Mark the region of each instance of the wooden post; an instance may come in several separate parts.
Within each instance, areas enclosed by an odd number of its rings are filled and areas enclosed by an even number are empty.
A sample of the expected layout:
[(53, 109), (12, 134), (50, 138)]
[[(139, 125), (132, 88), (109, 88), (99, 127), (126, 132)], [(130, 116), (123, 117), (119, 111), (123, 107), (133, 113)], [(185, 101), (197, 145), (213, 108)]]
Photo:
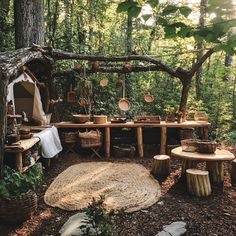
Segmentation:
[(170, 172), (170, 157), (167, 155), (157, 155), (153, 157), (152, 168), (151, 172), (153, 175), (154, 176), (162, 175), (163, 176), (168, 175)]
[(219, 184), (219, 185), (223, 185), (224, 174), (223, 171), (223, 162), (221, 161), (208, 161), (206, 164), (207, 170), (209, 171), (209, 175), (212, 183)]
[(16, 164), (19, 172), (21, 173), (23, 168), (22, 159), (22, 152), (17, 152), (16, 155)]
[(231, 182), (232, 186), (236, 186), (236, 159), (234, 159), (231, 164)]
[(166, 154), (167, 137), (167, 128), (165, 127), (161, 127), (161, 141), (160, 154)]
[(189, 169), (196, 168), (197, 164), (197, 161), (191, 160), (183, 160), (182, 163), (181, 176), (185, 176), (186, 174), (186, 170)]
[(187, 184), (188, 190), (191, 194), (199, 197), (203, 196), (207, 196), (211, 194), (211, 187), (209, 177), (209, 173), (210, 172), (201, 170), (195, 169), (188, 169), (186, 170)]
[(106, 159), (109, 160), (110, 158), (110, 127), (105, 127), (105, 149)]
[(209, 136), (208, 135), (208, 127), (203, 127), (202, 129), (203, 135), (203, 139), (208, 140)]
[(143, 147), (143, 142), (142, 131), (142, 127), (137, 127), (137, 137), (138, 147), (138, 151), (139, 157), (143, 158), (144, 154)]

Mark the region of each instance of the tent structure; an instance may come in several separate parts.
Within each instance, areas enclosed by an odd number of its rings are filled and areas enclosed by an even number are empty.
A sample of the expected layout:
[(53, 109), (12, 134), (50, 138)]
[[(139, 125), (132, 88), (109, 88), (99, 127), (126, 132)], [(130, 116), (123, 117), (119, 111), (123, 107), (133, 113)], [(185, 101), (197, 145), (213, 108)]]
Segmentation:
[(28, 115), (27, 116), (38, 122), (42, 124), (46, 124), (46, 116), (42, 105), (40, 93), (38, 88), (36, 84), (28, 74), (24, 72), (16, 79), (9, 83), (8, 87), (7, 102), (12, 101), (14, 109), (16, 114), (22, 114), (20, 113), (24, 112)]

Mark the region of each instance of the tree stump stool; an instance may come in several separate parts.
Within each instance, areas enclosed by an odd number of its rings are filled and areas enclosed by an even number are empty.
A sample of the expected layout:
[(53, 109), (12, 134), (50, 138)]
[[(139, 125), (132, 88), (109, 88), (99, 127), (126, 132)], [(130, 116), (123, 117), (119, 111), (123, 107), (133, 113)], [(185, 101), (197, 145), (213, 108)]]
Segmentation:
[(207, 196), (211, 194), (211, 186), (209, 178), (209, 173), (210, 172), (201, 170), (195, 169), (188, 169), (186, 170), (187, 184), (188, 190), (191, 194), (199, 197), (203, 196)]
[(232, 186), (236, 186), (236, 159), (234, 159), (231, 164), (231, 182)]
[(159, 175), (164, 176), (169, 174), (170, 172), (170, 156), (166, 155), (156, 155), (153, 157), (152, 168), (151, 172), (153, 176), (157, 176)]
[(212, 162), (207, 162), (206, 167), (209, 172), (211, 182), (217, 185), (221, 185), (223, 186), (224, 175), (223, 168), (223, 162), (221, 161), (216, 161)]

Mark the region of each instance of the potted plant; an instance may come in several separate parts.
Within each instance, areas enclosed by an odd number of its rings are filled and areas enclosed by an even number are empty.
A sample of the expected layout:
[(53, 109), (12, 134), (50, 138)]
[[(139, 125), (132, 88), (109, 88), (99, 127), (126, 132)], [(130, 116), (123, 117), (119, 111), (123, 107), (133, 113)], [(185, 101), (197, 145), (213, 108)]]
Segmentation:
[(30, 218), (36, 209), (37, 209), (38, 201), (35, 191), (42, 181), (42, 167), (41, 163), (37, 163), (30, 168), (24, 173), (19, 173), (18, 171), (14, 170), (7, 166), (5, 166), (4, 171), (4, 175), (2, 179), (0, 179), (0, 220), (4, 220), (5, 222), (12, 223), (19, 223)]

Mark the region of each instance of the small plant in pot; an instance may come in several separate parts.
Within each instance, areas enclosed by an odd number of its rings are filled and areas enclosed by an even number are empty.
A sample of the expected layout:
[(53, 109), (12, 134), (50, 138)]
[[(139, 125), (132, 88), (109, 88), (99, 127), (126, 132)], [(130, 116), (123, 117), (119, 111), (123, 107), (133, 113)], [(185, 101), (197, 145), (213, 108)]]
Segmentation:
[(42, 171), (42, 167), (41, 163), (37, 163), (30, 168), (23, 174), (16, 171), (7, 166), (5, 166), (3, 179), (0, 179), (0, 219), (8, 223), (14, 224), (23, 222), (25, 220), (29, 219), (37, 208), (38, 203), (38, 199), (35, 190), (38, 188), (42, 181), (43, 172)]

